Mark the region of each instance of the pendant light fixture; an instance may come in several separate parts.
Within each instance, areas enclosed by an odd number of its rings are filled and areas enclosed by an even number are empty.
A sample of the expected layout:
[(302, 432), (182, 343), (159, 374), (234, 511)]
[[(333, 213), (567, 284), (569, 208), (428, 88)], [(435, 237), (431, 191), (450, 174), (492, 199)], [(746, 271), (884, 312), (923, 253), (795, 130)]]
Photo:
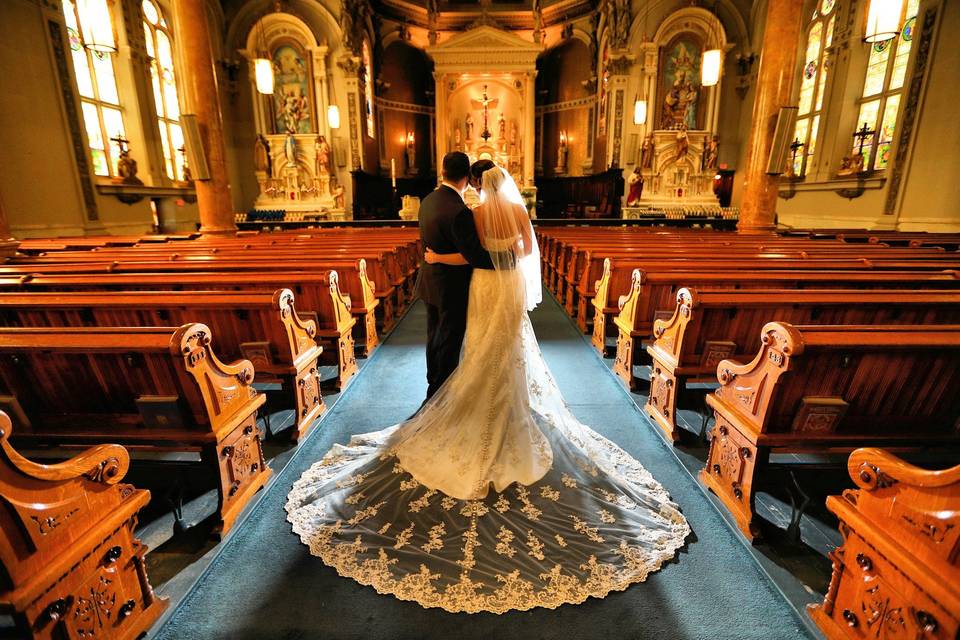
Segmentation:
[(275, 82), (274, 67), (268, 51), (265, 35), (264, 17), (260, 20), (259, 28), (260, 30), (257, 56), (254, 61), (254, 67), (256, 87), (258, 92), (265, 95), (272, 95), (274, 92)]
[(645, 99), (640, 99), (639, 94), (635, 101), (633, 121), (635, 125), (642, 125), (646, 123), (647, 115), (647, 103)]
[(719, 81), (722, 59), (722, 53), (720, 49), (711, 49), (703, 52), (701, 64), (701, 85), (707, 87), (717, 85)]
[(79, 12), (82, 21), (80, 25), (82, 32), (83, 43), (85, 48), (101, 55), (109, 53), (115, 53), (117, 49), (109, 8), (106, 0), (79, 0), (78, 4)]
[[(647, 103), (644, 92), (644, 98), (641, 98), (639, 92), (635, 100), (633, 120), (635, 125), (643, 125), (646, 123), (647, 115)], [(643, 41), (646, 42), (647, 36), (647, 20), (646, 20), (649, 7), (645, 7), (644, 12), (644, 24)], [(645, 82), (645, 78), (641, 78), (641, 83)]]
[(896, 37), (900, 31), (900, 20), (902, 12), (902, 0), (870, 0), (867, 15), (867, 20), (863, 40), (868, 43), (877, 43), (887, 41)]
[[(722, 51), (718, 48), (713, 48), (703, 52), (701, 62), (701, 86), (706, 87), (714, 86), (718, 84), (722, 68)], [(710, 37), (714, 35), (713, 23), (711, 21), (710, 26)], [(712, 17), (719, 23), (719, 18), (715, 13), (711, 12)]]

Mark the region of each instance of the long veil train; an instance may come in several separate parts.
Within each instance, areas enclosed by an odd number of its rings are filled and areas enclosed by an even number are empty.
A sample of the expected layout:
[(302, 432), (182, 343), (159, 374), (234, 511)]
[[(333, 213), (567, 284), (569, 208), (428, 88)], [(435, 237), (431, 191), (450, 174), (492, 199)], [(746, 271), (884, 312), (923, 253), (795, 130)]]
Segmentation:
[(467, 329), (461, 363), (438, 393), (409, 421), (377, 432), (354, 436), (347, 445), (336, 445), (295, 483), (285, 506), (293, 529), (312, 552), (343, 575), (405, 600), (454, 612), (501, 612), (581, 602), (644, 580), (682, 547), (690, 526), (662, 487), (630, 454), (577, 420), (567, 406), (543, 358), (527, 312), (540, 301), (539, 258), (530, 223), (513, 179), (497, 166), (483, 173), (482, 201), (476, 213), (478, 230), (496, 269), (474, 271), (470, 292)]

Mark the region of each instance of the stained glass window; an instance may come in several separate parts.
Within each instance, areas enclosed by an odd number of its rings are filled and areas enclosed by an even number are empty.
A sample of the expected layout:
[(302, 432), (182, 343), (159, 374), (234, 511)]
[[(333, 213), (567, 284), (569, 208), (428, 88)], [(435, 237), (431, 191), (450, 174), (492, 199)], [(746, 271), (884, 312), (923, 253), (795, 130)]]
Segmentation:
[(366, 128), (367, 136), (372, 138), (375, 136), (374, 127), (373, 102), (373, 73), (372, 64), (368, 42), (364, 39), (362, 47), (362, 60), (365, 72), (364, 90), (366, 117)]
[(854, 138), (852, 149), (854, 153), (861, 152), (864, 158), (864, 170), (885, 170), (889, 164), (892, 146), (906, 73), (911, 51), (919, 0), (907, 0), (903, 9), (901, 33), (891, 40), (871, 45), (865, 75), (859, 106), (857, 129), (874, 132), (864, 139), (862, 149), (860, 139)]
[(179, 121), (180, 113), (170, 32), (167, 22), (153, 0), (142, 0), (143, 24), (147, 53), (150, 58), (150, 70), (155, 112), (157, 118), (163, 154), (165, 174), (172, 180), (184, 180), (184, 164), (183, 155), (180, 151), (184, 144), (182, 131)]
[(792, 170), (794, 175), (804, 176), (815, 152), (821, 111), (823, 107), (828, 72), (826, 49), (831, 46), (835, 22), (835, 0), (821, 0), (818, 9), (813, 15), (806, 31), (807, 39), (804, 59), (802, 63), (798, 101), (798, 112), (794, 138), (801, 146), (794, 157)]
[(81, 103), (81, 109), (91, 155), (92, 166), (96, 175), (106, 176), (116, 175), (120, 149), (115, 139), (125, 138), (125, 132), (112, 53), (99, 50), (92, 50), (86, 46), (84, 25), (89, 25), (100, 16), (110, 15), (106, 0), (89, 0), (81, 4), (68, 0), (62, 0), (67, 30), (69, 47)]

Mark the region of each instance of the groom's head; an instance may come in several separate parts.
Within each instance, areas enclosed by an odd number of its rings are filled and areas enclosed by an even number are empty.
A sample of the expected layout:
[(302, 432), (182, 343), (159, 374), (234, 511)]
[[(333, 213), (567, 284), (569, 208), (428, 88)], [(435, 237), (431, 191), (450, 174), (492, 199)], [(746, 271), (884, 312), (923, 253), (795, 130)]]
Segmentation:
[(446, 154), (443, 159), (442, 164), (442, 180), (454, 186), (461, 192), (466, 188), (470, 167), (470, 162), (468, 157), (464, 152), (454, 151)]

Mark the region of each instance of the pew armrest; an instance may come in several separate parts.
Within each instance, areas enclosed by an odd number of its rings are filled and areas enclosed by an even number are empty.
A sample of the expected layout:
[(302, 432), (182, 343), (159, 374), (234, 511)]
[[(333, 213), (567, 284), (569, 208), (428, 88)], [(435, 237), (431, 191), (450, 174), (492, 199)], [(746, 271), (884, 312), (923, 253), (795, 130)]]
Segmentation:
[(103, 444), (90, 448), (63, 462), (52, 464), (39, 464), (29, 460), (17, 452), (10, 444), (8, 440), (12, 431), (12, 424), (10, 418), (0, 410), (0, 450), (11, 466), (24, 475), (37, 480), (60, 482), (84, 477), (90, 481), (106, 485), (116, 484), (126, 475), (130, 463), (128, 451), (122, 446), (115, 444)]
[(775, 398), (780, 377), (790, 369), (792, 357), (802, 354), (804, 347), (803, 338), (799, 331), (789, 324), (773, 322), (766, 324), (761, 333), (761, 349), (751, 362), (744, 364), (731, 360), (722, 360), (717, 367), (717, 378), (721, 386), (711, 395), (707, 396), (708, 405), (724, 415), (736, 426), (748, 433), (759, 434), (765, 430), (770, 413), (769, 409)]
[[(654, 321), (653, 330), (654, 343), (647, 349), (654, 357), (666, 364), (676, 367), (680, 365), (686, 330), (694, 315), (694, 310), (698, 304), (696, 291), (692, 289), (682, 288), (677, 293), (675, 310), (670, 318), (666, 320), (660, 319)], [(634, 270), (634, 290), (639, 294), (640, 271)]]

